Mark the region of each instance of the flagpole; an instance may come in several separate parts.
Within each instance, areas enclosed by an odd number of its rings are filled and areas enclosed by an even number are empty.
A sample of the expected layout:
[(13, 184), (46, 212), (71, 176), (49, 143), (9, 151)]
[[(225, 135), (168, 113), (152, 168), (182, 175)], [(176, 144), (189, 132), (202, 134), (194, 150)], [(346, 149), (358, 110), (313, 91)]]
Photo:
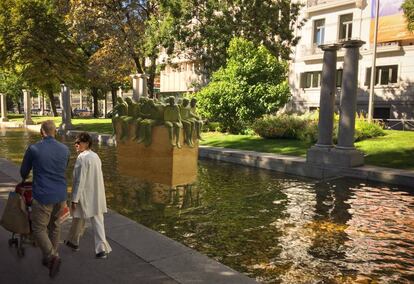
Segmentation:
[(376, 73), (376, 66), (377, 40), (378, 28), (379, 8), (379, 4), (380, 0), (375, 0), (376, 5), (374, 31), (373, 49), (372, 62), (371, 72), (370, 85), (369, 97), (368, 108), (368, 122), (371, 122), (373, 118), (374, 98), (374, 89)]

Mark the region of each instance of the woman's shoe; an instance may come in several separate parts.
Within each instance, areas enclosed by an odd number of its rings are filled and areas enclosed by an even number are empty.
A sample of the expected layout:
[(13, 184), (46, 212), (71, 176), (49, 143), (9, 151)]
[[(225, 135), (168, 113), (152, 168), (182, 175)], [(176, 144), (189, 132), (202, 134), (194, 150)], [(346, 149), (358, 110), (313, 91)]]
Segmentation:
[(96, 256), (97, 259), (106, 259), (107, 257), (107, 253), (104, 251), (97, 253)]
[(70, 248), (74, 251), (79, 251), (79, 246), (74, 244), (69, 241), (64, 241), (64, 244)]

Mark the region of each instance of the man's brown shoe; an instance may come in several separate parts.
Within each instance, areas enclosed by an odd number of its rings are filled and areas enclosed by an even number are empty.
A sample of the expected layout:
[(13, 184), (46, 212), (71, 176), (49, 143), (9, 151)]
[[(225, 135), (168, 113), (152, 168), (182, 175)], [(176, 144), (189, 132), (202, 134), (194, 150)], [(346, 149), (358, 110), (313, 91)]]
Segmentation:
[(54, 278), (57, 274), (59, 271), (60, 266), (61, 262), (61, 261), (60, 257), (56, 256), (52, 256), (49, 261), (49, 276), (52, 278)]

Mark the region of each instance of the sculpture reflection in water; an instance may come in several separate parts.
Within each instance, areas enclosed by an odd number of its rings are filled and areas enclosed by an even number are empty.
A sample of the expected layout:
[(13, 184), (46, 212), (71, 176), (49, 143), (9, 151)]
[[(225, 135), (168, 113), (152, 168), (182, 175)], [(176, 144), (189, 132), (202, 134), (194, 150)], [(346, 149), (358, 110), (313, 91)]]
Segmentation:
[(192, 186), (197, 177), (198, 143), (200, 136), (199, 130), (202, 124), (200, 117), (195, 112), (195, 102), (192, 109), (186, 97), (179, 106), (175, 103), (175, 96), (167, 97), (166, 104), (159, 101), (147, 98), (142, 98), (135, 102), (128, 98), (124, 99), (118, 98), (118, 105), (114, 107), (113, 125), (115, 138), (117, 142), (117, 156), (119, 173), (137, 178), (137, 183), (144, 184), (144, 188), (136, 192), (142, 194), (150, 190), (150, 193), (134, 197), (144, 205), (149, 200), (148, 196), (153, 196), (149, 199), (159, 200), (158, 204), (165, 204), (182, 200), (182, 206), (185, 207), (193, 203)]

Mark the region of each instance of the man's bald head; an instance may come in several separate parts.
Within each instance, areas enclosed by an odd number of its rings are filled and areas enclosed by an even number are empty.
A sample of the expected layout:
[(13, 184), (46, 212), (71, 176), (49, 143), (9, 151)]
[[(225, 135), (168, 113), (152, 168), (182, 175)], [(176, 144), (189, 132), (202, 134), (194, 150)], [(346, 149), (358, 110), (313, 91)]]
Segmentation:
[(50, 120), (46, 120), (41, 123), (41, 131), (42, 131), (44, 136), (50, 136), (54, 137), (56, 133), (56, 126), (54, 122), (55, 121)]

